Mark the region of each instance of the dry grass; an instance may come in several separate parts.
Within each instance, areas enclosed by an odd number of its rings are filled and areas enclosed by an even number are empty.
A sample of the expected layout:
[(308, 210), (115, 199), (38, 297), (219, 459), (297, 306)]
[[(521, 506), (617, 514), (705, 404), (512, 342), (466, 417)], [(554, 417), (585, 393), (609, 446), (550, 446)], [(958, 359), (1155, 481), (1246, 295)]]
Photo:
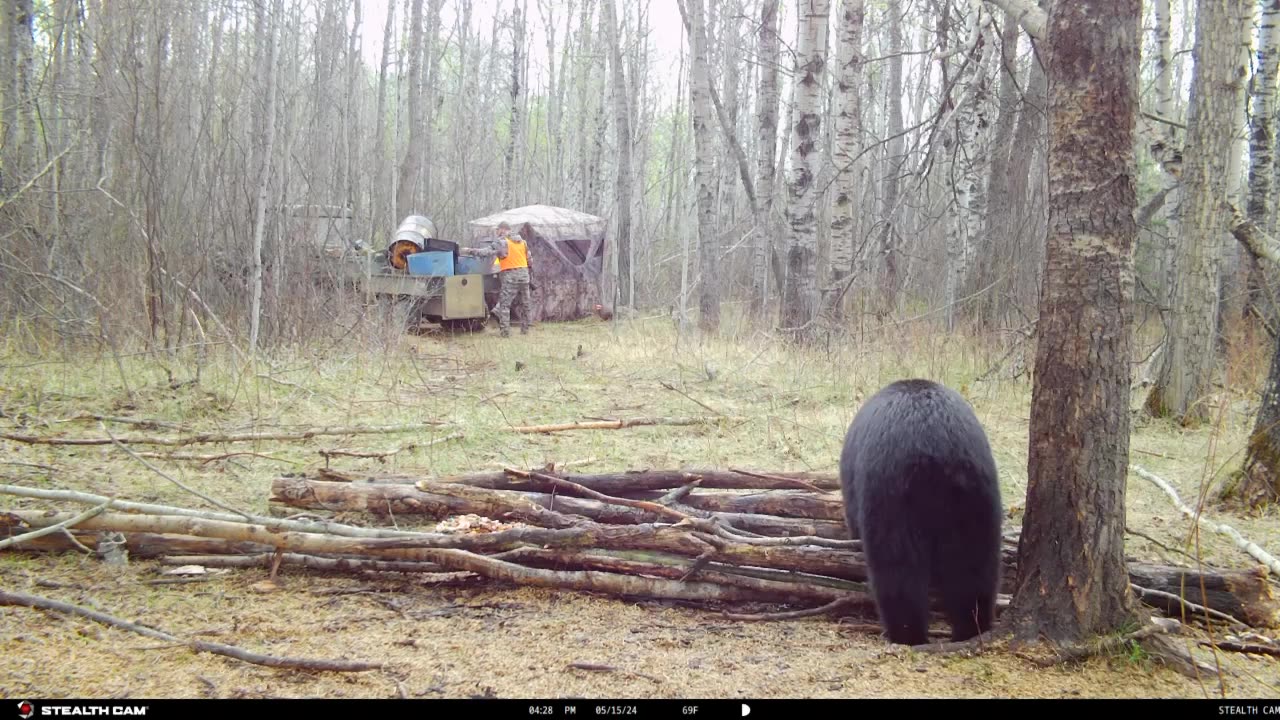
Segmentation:
[[(800, 470), (833, 468), (847, 423), (864, 397), (895, 377), (923, 374), (962, 388), (990, 430), (1007, 504), (1019, 507), (1025, 494), (1029, 385), (1024, 379), (974, 381), (1006, 352), (953, 336), (918, 337), (899, 329), (867, 328), (866, 338), (801, 352), (731, 326), (719, 340), (680, 343), (666, 318), (608, 325), (593, 321), (537, 326), (529, 337), (372, 335), (318, 350), (301, 349), (253, 366), (237, 366), (231, 353), (214, 353), (202, 365), (190, 349), (171, 357), (123, 357), (128, 390), (110, 356), (63, 362), (0, 348), (0, 427), (41, 434), (104, 435), (99, 423), (75, 418), (83, 412), (181, 423), (203, 432), (443, 420), (445, 425), (422, 432), (184, 448), (186, 452), (252, 451), (269, 457), (242, 456), (211, 462), (148, 460), (185, 483), (242, 509), (264, 513), (272, 476), (325, 463), (318, 449), (391, 450), (461, 431), (464, 439), (404, 451), (385, 460), (335, 457), (333, 467), (443, 474), (500, 467), (572, 462), (584, 470), (690, 465)], [(7, 696), (296, 697), (480, 696), (521, 697), (1193, 697), (1219, 694), (1217, 678), (1190, 681), (1140, 656), (1096, 658), (1080, 666), (1043, 670), (1005, 652), (965, 660), (888, 652), (882, 639), (821, 619), (771, 623), (733, 623), (705, 610), (533, 589), (465, 583), (425, 585), (411, 576), (349, 577), (284, 569), (282, 591), (255, 592), (266, 570), (237, 570), (194, 585), (146, 585), (164, 567), (142, 560), (116, 570), (93, 558), (0, 553), (0, 585), (81, 604), (166, 630), (271, 654), (388, 661), (396, 670), (349, 675), (274, 670), (192, 652), (93, 623), (20, 608), (0, 608), (0, 693)], [(198, 507), (205, 505), (114, 447), (49, 447), (0, 442), (4, 482)], [(1214, 426), (1189, 431), (1135, 418), (1132, 460), (1171, 481), (1190, 505), (1205, 481), (1215, 481), (1239, 462), (1257, 396), (1247, 389), (1213, 399), (1223, 408)], [(1193, 529), (1154, 487), (1133, 476), (1127, 493), (1129, 527), (1216, 564), (1243, 568), (1250, 562), (1224, 538), (1191, 536)], [(507, 432), (509, 426), (609, 417), (708, 414), (750, 417), (746, 423), (533, 435)], [(1230, 696), (1275, 696), (1280, 687), (1277, 662), (1220, 656), (1240, 674), (1225, 681)], [(1275, 515), (1223, 518), (1272, 553), (1280, 549), (1280, 523)], [(1129, 554), (1155, 561), (1183, 560), (1145, 539), (1129, 537)], [(111, 423), (111, 433), (170, 435), (173, 430)], [(48, 504), (8, 497), (4, 507), (48, 508)], [(613, 673), (570, 669), (571, 662), (613, 666)], [(1256, 379), (1257, 354), (1239, 359)]]

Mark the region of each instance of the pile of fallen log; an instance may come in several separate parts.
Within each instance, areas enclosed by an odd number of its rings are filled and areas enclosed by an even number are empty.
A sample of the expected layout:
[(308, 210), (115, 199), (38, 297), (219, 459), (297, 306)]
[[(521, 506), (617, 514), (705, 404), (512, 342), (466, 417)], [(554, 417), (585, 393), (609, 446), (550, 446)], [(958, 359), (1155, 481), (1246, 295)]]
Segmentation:
[[(351, 474), (328, 469), (274, 478), (267, 516), (136, 503), (83, 493), (0, 486), (0, 494), (92, 505), (86, 513), (0, 510), (0, 550), (105, 552), (107, 544), (122, 542), (132, 558), (154, 558), (165, 564), (220, 567), (290, 567), (319, 571), (471, 574), (493, 581), (686, 602), (716, 608), (743, 620), (829, 613), (875, 618), (859, 542), (845, 529), (837, 479), (833, 473), (765, 473), (742, 470), (647, 470), (600, 474), (568, 474), (548, 468), (473, 473), (437, 478), (395, 474)], [(1128, 565), (1132, 587), (1140, 601), (1182, 621), (1242, 627), (1276, 627), (1280, 612), (1264, 571), (1188, 568), (1132, 561)], [(1016, 578), (1017, 527), (1005, 535), (1002, 610)]]

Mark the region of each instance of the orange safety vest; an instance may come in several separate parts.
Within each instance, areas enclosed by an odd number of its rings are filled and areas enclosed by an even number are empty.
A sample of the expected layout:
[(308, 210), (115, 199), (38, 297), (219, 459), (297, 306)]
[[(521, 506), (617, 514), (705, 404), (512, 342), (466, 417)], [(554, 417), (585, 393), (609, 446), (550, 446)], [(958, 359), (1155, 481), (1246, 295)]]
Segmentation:
[(507, 256), (504, 258), (499, 258), (499, 266), (502, 271), (528, 267), (527, 245), (523, 242), (519, 242), (507, 239)]

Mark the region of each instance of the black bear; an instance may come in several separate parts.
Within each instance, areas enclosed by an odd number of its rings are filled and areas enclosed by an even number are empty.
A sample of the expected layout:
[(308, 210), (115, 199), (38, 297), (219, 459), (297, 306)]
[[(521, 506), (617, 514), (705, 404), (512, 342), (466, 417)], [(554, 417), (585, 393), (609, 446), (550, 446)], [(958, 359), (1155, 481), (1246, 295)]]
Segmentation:
[(930, 588), (938, 592), (955, 641), (967, 640), (991, 628), (1000, 577), (1003, 509), (994, 459), (985, 433), (971, 406), (956, 391), (929, 380), (907, 379), (885, 386), (862, 405), (848, 429), (838, 468), (849, 532), (860, 538), (881, 626), (893, 644), (920, 645), (928, 641)]

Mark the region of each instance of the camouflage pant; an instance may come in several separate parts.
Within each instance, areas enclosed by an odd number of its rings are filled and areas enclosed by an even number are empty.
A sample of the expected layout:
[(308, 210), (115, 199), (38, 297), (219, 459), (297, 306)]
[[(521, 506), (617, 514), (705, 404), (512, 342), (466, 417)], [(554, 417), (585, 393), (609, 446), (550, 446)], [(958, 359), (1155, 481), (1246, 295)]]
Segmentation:
[(514, 302), (518, 299), (521, 307), (521, 327), (523, 332), (527, 332), (530, 326), (531, 302), (529, 274), (527, 268), (518, 268), (500, 272), (501, 287), (499, 300), (495, 310), (498, 317), (500, 330), (504, 336), (509, 333), (511, 310)]

